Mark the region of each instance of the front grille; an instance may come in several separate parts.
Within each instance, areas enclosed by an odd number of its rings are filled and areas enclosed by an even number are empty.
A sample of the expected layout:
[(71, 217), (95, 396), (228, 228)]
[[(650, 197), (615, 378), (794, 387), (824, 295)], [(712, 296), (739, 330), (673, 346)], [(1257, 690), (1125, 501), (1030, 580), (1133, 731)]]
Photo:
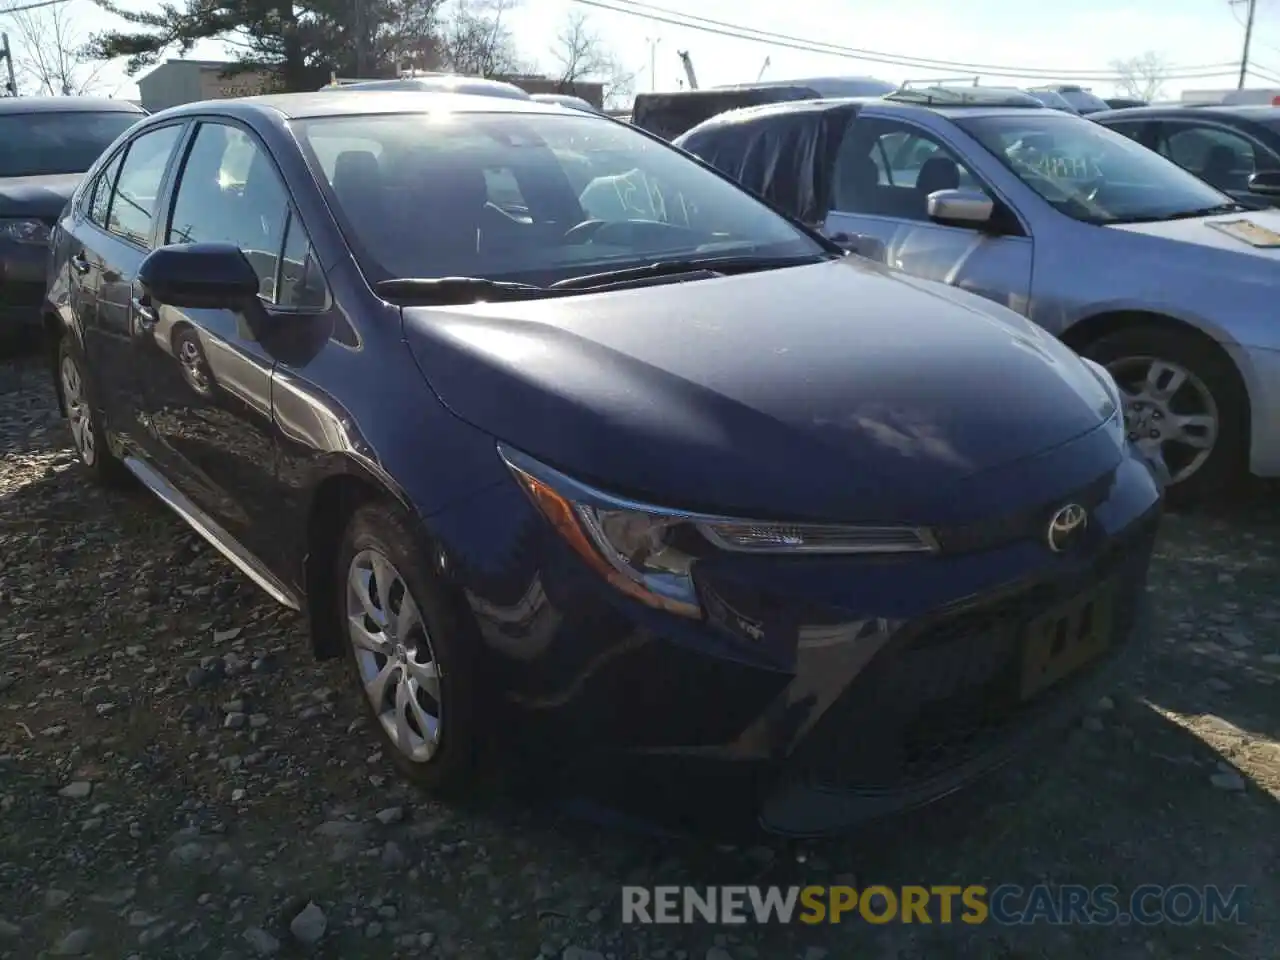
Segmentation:
[[(863, 670), (808, 734), (792, 758), (793, 769), (809, 782), (869, 794), (909, 790), (997, 750), (1016, 732), (1032, 724), (1119, 650), (1131, 633), (1154, 539), (1154, 517), (1122, 542), (1112, 546), (1079, 576), (1024, 587), (1002, 597), (942, 613), (896, 638)], [(1019, 699), (1023, 647), (1029, 621), (1060, 603), (1108, 581), (1116, 583), (1112, 650), (1100, 660), (1026, 702)]]
[(1073, 502), (1083, 506), (1090, 514), (1109, 497), (1117, 472), (1111, 470), (1082, 487), (1071, 492), (1003, 516), (974, 524), (940, 527), (933, 531), (940, 548), (946, 553), (969, 553), (992, 549), (1021, 540), (1034, 540), (1042, 542), (1050, 519), (1063, 504)]

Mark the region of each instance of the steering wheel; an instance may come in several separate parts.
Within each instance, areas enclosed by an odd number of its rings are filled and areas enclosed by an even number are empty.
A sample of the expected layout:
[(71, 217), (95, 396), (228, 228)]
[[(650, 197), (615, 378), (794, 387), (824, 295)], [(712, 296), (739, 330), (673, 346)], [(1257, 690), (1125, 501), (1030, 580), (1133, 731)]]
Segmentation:
[(563, 236), (563, 240), (570, 244), (582, 244), (590, 242), (597, 232), (606, 225), (607, 221), (593, 218), (583, 221), (568, 229)]

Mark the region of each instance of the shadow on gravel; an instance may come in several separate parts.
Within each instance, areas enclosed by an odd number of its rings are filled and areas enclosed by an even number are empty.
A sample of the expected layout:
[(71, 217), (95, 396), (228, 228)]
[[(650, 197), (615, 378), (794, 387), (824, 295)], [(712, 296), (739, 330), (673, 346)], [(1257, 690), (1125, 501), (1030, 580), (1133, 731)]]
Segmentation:
[[(1191, 732), (1167, 720), (1141, 701), (1148, 677), (1135, 678), (1133, 695), (1116, 694), (1112, 708), (1093, 715), (1097, 722), (1075, 730), (1050, 754), (1006, 770), (946, 801), (838, 839), (796, 844), (760, 835), (740, 835), (735, 850), (707, 838), (724, 835), (717, 829), (698, 839), (666, 839), (627, 830), (618, 820), (602, 826), (529, 806), (520, 798), (501, 800), (466, 815), (495, 825), (520, 821), (521, 859), (544, 866), (559, 863), (595, 878), (584, 894), (605, 917), (604, 926), (636, 934), (638, 928), (621, 926), (622, 886), (797, 885), (985, 885), (1115, 885), (1122, 899), (1142, 884), (1247, 887), (1241, 924), (1212, 927), (1049, 926), (871, 925), (857, 920), (837, 927), (752, 926), (748, 940), (763, 958), (798, 956), (809, 946), (820, 946), (840, 958), (856, 943), (862, 957), (940, 955), (976, 959), (1082, 956), (1089, 949), (1106, 958), (1207, 955), (1269, 957), (1274, 944), (1257, 949), (1278, 890), (1269, 866), (1280, 853), (1280, 803), (1251, 785), (1237, 792), (1220, 789), (1210, 779), (1223, 771), (1223, 757)], [(691, 926), (668, 934), (697, 958), (731, 927)], [(721, 820), (736, 818), (742, 799), (725, 785)], [(543, 932), (558, 924), (557, 904), (552, 899), (538, 915)]]
[(1152, 587), (1160, 593), (1161, 630), (1151, 660), (1149, 697), (1157, 706), (1185, 717), (1198, 717), (1273, 741), (1280, 740), (1280, 573), (1280, 485), (1257, 484), (1254, 495), (1235, 504), (1186, 515), (1169, 516), (1151, 574)]

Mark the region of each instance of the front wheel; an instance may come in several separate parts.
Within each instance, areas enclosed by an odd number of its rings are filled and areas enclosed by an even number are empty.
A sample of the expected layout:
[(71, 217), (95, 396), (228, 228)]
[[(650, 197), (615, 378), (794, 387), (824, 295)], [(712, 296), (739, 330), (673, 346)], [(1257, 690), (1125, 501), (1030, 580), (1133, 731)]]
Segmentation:
[(1173, 504), (1190, 505), (1223, 493), (1243, 475), (1247, 449), (1247, 395), (1233, 363), (1217, 349), (1206, 346), (1200, 337), (1175, 329), (1144, 325), (1119, 331), (1096, 340), (1080, 352), (1106, 367), (1115, 379), (1123, 395), (1125, 427), (1130, 440), (1148, 459), (1163, 464), (1168, 476), (1168, 497)]
[(460, 795), (474, 784), (475, 759), (472, 717), (473, 691), (470, 655), (459, 620), (423, 558), (408, 519), (397, 506), (373, 504), (359, 508), (350, 519), (338, 558), (338, 608), (352, 672), (381, 743), (398, 768), (412, 780), (440, 795)]

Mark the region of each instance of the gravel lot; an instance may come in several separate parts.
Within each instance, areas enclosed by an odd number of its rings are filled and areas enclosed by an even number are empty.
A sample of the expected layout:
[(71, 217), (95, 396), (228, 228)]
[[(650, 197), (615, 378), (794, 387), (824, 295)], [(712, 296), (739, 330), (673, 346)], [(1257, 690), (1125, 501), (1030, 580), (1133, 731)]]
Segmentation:
[[(1280, 515), (1273, 491), (1224, 516), (1170, 517), (1153, 576), (1161, 626), (1141, 673), (1101, 703), (1054, 756), (1034, 767), (1008, 772), (945, 807), (866, 837), (799, 846), (758, 839), (735, 848), (660, 840), (609, 831), (505, 797), (465, 812), (436, 805), (403, 785), (360, 728), (361, 709), (341, 664), (313, 663), (299, 618), (274, 605), (158, 503), (142, 493), (102, 493), (86, 485), (40, 365), (25, 361), (0, 367), (0, 956), (283, 957), (641, 958), (1043, 958), (1280, 957)], [(1247, 884), (1244, 924), (1182, 927), (977, 927), (917, 925), (741, 928), (620, 926), (619, 884), (848, 883), (916, 883)]]

